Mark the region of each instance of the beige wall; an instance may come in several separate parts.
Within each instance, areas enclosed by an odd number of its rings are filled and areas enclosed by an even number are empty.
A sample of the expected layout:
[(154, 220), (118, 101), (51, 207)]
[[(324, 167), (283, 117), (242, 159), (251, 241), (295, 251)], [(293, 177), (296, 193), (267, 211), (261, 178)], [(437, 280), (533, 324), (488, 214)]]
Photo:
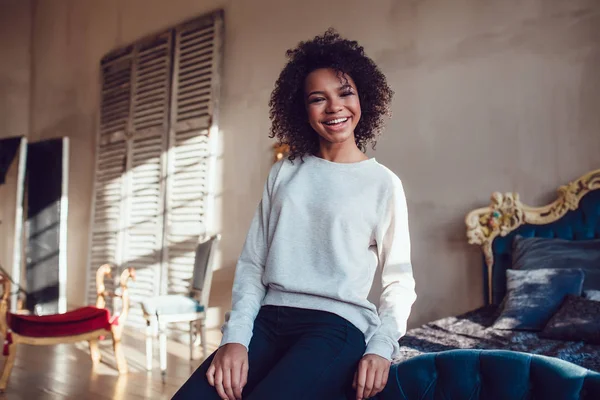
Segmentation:
[[(0, 2), (0, 138), (15, 136), (27, 136), (29, 131), (30, 97), (30, 61), (31, 1), (11, 0)], [(14, 228), (16, 199), (17, 163), (14, 162), (8, 174), (6, 183), (0, 186), (0, 264), (10, 272), (12, 269)]]
[[(98, 61), (108, 51), (183, 20), (221, 7), (225, 9), (225, 49), (221, 125), (223, 144), (223, 178), (221, 198), (222, 268), (216, 275), (212, 301), (223, 309), (228, 307), (233, 269), (270, 165), (267, 102), (287, 48), (334, 25), (341, 33), (361, 42), (387, 75), (396, 93), (392, 119), (374, 155), (403, 179), (408, 197), (418, 298), (410, 321), (412, 325), (479, 306), (483, 300), (479, 252), (466, 244), (463, 217), (469, 209), (487, 204), (492, 190), (521, 191), (523, 201), (537, 205), (551, 198), (555, 187), (600, 165), (600, 26), (600, 3), (592, 0), (554, 1), (522, 0), (480, 2), (476, 0), (374, 1), (177, 0), (69, 1), (36, 1), (31, 14), (27, 2), (3, 2), (1, 15), (14, 26), (0, 28), (0, 43), (17, 61), (13, 66), (3, 55), (0, 70), (0, 129), (27, 132), (32, 140), (67, 135), (71, 138), (71, 164), (69, 232), (69, 304), (83, 303), (94, 146), (94, 130), (98, 101)], [(30, 78), (21, 71), (28, 68), (28, 15), (33, 19)]]

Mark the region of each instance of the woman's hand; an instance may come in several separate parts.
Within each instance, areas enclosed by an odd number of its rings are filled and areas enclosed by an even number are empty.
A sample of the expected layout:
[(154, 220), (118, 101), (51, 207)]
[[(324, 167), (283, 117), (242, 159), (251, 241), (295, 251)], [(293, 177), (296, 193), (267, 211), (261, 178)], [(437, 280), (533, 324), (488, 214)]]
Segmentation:
[(376, 395), (383, 390), (387, 382), (391, 363), (390, 361), (380, 356), (373, 354), (368, 354), (363, 357), (359, 363), (358, 368), (354, 376), (353, 387), (356, 391), (356, 399), (359, 400), (367, 399)]
[(221, 398), (225, 400), (240, 400), (242, 397), (242, 391), (247, 382), (248, 370), (248, 353), (246, 347), (241, 344), (235, 343), (230, 343), (221, 347), (215, 355), (206, 375), (211, 386), (214, 386)]

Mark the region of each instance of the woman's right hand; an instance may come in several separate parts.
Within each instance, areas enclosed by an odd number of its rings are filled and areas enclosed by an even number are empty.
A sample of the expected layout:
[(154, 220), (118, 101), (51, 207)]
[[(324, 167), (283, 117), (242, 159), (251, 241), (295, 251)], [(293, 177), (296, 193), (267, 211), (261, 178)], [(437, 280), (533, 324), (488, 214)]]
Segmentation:
[(230, 343), (222, 346), (215, 355), (206, 375), (211, 386), (214, 386), (221, 398), (225, 400), (240, 400), (242, 397), (242, 391), (247, 382), (248, 370), (248, 353), (246, 347), (238, 343)]

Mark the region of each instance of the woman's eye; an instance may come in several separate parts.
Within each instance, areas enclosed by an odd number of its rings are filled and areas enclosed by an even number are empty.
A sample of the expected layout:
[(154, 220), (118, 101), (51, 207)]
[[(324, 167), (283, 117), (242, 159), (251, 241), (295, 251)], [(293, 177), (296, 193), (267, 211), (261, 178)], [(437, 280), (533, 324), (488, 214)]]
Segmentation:
[(347, 92), (345, 92), (341, 94), (341, 97), (345, 97), (348, 96), (353, 95), (353, 92), (349, 91)]
[(309, 101), (310, 104), (320, 102), (324, 100), (323, 98), (314, 98)]

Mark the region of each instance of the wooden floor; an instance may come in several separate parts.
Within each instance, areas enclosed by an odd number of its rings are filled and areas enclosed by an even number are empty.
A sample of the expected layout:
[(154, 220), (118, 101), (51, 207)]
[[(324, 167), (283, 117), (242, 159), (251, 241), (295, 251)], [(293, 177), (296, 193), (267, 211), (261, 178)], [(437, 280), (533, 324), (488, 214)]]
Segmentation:
[[(129, 332), (124, 339), (125, 352), (129, 368), (129, 373), (120, 377), (117, 373), (110, 339), (101, 342), (102, 363), (94, 369), (89, 354), (87, 343), (51, 346), (35, 346), (19, 345), (15, 363), (6, 392), (0, 395), (0, 400), (69, 399), (103, 400), (112, 399), (116, 400), (127, 399), (139, 400), (144, 399), (170, 399), (189, 376), (201, 363), (202, 349), (197, 347), (194, 361), (189, 361), (189, 351), (187, 345), (169, 342), (168, 349), (168, 366), (166, 384), (162, 383), (158, 362), (158, 342), (155, 340), (155, 364), (152, 373), (145, 370), (145, 348), (143, 338), (140, 334)], [(217, 348), (220, 337), (220, 331), (208, 331), (208, 344), (210, 353)]]

